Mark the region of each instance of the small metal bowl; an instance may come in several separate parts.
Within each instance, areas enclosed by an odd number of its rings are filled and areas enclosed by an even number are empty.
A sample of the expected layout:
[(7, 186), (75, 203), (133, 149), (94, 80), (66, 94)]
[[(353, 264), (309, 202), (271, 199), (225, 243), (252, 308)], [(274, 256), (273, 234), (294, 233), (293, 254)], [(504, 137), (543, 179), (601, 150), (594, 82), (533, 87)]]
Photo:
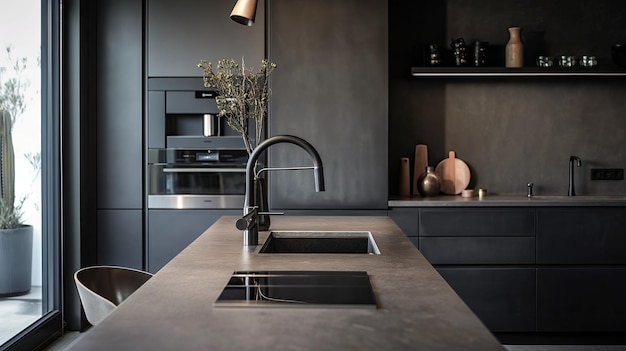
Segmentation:
[(540, 67), (552, 67), (554, 62), (554, 61), (553, 57), (547, 56), (537, 56), (536, 63), (537, 66)]
[(581, 55), (580, 65), (583, 67), (593, 67), (597, 66), (597, 60), (596, 56), (583, 55), (582, 57)]
[(578, 62), (578, 58), (576, 56), (572, 56), (562, 55), (559, 59), (559, 66), (564, 67), (574, 67), (576, 66)]

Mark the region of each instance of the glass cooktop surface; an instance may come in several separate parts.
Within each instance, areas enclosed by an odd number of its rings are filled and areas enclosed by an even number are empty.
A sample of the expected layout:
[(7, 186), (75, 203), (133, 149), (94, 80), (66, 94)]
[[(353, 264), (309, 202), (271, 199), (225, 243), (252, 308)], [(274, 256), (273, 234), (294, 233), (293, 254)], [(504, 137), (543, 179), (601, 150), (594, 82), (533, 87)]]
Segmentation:
[(342, 308), (376, 308), (376, 303), (371, 284), (367, 272), (361, 271), (235, 271), (213, 306), (217, 307), (262, 307), (317, 308), (321, 307)]

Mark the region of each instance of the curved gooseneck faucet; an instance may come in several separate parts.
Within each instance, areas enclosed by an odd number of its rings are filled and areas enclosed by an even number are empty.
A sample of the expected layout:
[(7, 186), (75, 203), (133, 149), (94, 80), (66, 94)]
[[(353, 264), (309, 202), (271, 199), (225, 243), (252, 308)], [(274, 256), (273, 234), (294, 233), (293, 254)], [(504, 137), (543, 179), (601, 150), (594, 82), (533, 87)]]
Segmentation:
[(261, 154), (272, 145), (280, 143), (288, 143), (296, 145), (305, 150), (313, 160), (313, 168), (314, 172), (315, 188), (317, 192), (325, 190), (322, 161), (318, 153), (314, 147), (304, 139), (290, 135), (277, 135), (267, 139), (259, 144), (250, 155), (246, 167), (246, 180), (245, 195), (243, 209), (243, 217), (236, 222), (236, 227), (243, 231), (243, 243), (244, 247), (258, 245), (258, 226), (257, 217), (258, 213), (254, 198), (253, 186), (254, 178), (254, 169), (257, 161)]
[(577, 167), (581, 167), (582, 163), (580, 158), (572, 155), (569, 160), (569, 179), (568, 196), (575, 196), (574, 179), (574, 162), (576, 162)]

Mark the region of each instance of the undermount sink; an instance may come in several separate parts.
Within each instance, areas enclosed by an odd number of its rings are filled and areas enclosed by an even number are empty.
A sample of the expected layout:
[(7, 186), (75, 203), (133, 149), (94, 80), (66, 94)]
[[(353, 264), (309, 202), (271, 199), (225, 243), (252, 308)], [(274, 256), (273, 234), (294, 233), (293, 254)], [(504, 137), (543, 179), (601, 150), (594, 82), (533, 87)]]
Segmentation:
[(272, 231), (258, 253), (293, 253), (326, 254), (381, 254), (371, 233), (367, 231)]

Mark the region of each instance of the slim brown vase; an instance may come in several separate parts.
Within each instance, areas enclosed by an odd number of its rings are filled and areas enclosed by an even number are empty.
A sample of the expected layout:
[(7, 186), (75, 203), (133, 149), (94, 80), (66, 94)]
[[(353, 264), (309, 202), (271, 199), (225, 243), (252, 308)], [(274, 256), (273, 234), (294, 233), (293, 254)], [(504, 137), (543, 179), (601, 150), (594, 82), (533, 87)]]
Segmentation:
[(524, 66), (524, 45), (521, 38), (521, 27), (508, 27), (509, 36), (509, 40), (506, 45), (505, 50), (505, 66), (508, 68), (518, 68)]
[(411, 195), (410, 190), (410, 162), (409, 158), (404, 157), (400, 159), (400, 171), (398, 191), (399, 195), (403, 197), (407, 197)]

